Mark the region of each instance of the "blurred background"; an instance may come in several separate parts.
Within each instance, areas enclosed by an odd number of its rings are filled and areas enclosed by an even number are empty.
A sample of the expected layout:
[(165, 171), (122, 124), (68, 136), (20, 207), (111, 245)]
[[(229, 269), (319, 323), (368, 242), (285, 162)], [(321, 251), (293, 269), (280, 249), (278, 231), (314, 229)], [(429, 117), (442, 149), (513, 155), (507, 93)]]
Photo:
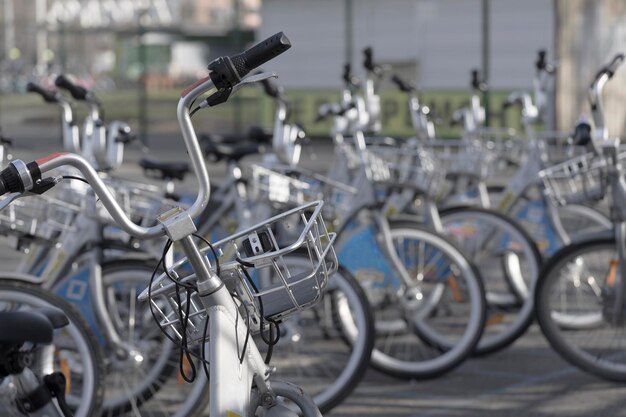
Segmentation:
[[(293, 106), (294, 118), (302, 123), (310, 136), (325, 136), (330, 125), (313, 123), (318, 104), (338, 98), (343, 64), (351, 61), (357, 75), (361, 75), (362, 48), (372, 45), (376, 61), (391, 67), (392, 71), (415, 81), (436, 117), (439, 136), (454, 137), (459, 132), (449, 126), (451, 113), (465, 103), (469, 96), (470, 71), (476, 67), (489, 88), (484, 97), (489, 109), (488, 125), (516, 125), (515, 112), (503, 113), (500, 104), (511, 90), (531, 89), (537, 51), (543, 48), (557, 65), (556, 113), (549, 119), (550, 128), (569, 129), (586, 111), (586, 90), (598, 67), (617, 52), (626, 49), (626, 1), (620, 0), (276, 0), (1, 0), (0, 63), (0, 128), (13, 138), (36, 137), (47, 144), (60, 143), (60, 134), (49, 126), (57, 126), (58, 108), (44, 105), (37, 96), (23, 94), (26, 83), (32, 80), (50, 87), (57, 73), (72, 74), (79, 83), (96, 91), (103, 102), (106, 120), (122, 119), (128, 121), (146, 145), (178, 133), (175, 115), (177, 97), (182, 87), (206, 75), (206, 64), (220, 55), (236, 52), (253, 42), (283, 29), (295, 46), (266, 69), (277, 71)], [(264, 98), (260, 88), (243, 91), (236, 99), (198, 118), (198, 130), (218, 132), (242, 131), (253, 124), (271, 127), (273, 116), (271, 100)], [(412, 133), (405, 95), (384, 83), (381, 89), (384, 134), (409, 137)], [(620, 72), (607, 90), (606, 102), (610, 133), (616, 136), (625, 133), (626, 115), (622, 103), (626, 102), (626, 72)], [(79, 118), (87, 110), (78, 106)]]

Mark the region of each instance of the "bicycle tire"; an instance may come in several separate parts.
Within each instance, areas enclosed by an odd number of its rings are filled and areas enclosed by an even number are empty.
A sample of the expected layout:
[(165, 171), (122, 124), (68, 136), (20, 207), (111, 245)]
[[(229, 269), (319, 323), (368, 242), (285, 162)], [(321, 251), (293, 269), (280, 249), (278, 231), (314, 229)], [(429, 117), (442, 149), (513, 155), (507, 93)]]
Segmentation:
[[(176, 412), (170, 417), (191, 417), (200, 414), (208, 402), (208, 384), (205, 389), (197, 390), (191, 387), (187, 395), (181, 395), (181, 403), (176, 403), (174, 399), (161, 399), (158, 395), (172, 377), (178, 378), (179, 352), (177, 347), (162, 335), (162, 342), (159, 346), (158, 361), (151, 366), (145, 378), (140, 381), (140, 387), (133, 386), (134, 390), (131, 398), (122, 399), (114, 403), (107, 404), (106, 397), (103, 406), (103, 416), (115, 416), (140, 409), (140, 416), (150, 416), (150, 409), (159, 406), (164, 409), (176, 404)], [(137, 296), (147, 285), (154, 269), (154, 263), (149, 261), (132, 259), (115, 260), (102, 263), (102, 272), (108, 304), (108, 309), (113, 318), (117, 318), (121, 313), (117, 310), (121, 304), (118, 299), (121, 288), (113, 288), (121, 283), (130, 284)], [(146, 317), (150, 332), (158, 332), (157, 324), (153, 321), (151, 315)], [(126, 374), (130, 373), (133, 368), (129, 366), (125, 368)], [(201, 367), (196, 367), (198, 378), (202, 371)], [(125, 329), (119, 329), (119, 319), (117, 332), (125, 333)], [(170, 392), (163, 395), (168, 397), (172, 396)], [(155, 416), (162, 411), (154, 410)], [(143, 308), (148, 308), (146, 303)]]
[[(90, 417), (98, 415), (103, 398), (104, 390), (104, 379), (105, 373), (102, 352), (98, 343), (88, 325), (74, 306), (55, 294), (43, 289), (38, 285), (7, 278), (0, 278), (0, 306), (9, 309), (20, 306), (27, 305), (35, 307), (52, 306), (63, 311), (70, 321), (69, 325), (54, 332), (58, 341), (59, 334), (69, 334), (75, 341), (79, 341), (82, 346), (77, 346), (81, 360), (79, 372), (83, 382), (87, 381), (86, 388), (81, 389), (81, 393), (67, 395), (68, 404), (75, 409), (75, 417)], [(68, 383), (71, 387), (71, 368), (63, 372), (70, 372)], [(84, 372), (87, 368), (91, 372)], [(78, 357), (73, 357), (74, 361)]]
[[(293, 335), (282, 336), (274, 350), (272, 365), (276, 365), (278, 377), (285, 378), (302, 386), (311, 396), (322, 413), (328, 412), (346, 398), (355, 389), (368, 368), (372, 349), (374, 345), (374, 321), (366, 295), (354, 277), (344, 268), (340, 266), (337, 272), (329, 278), (328, 286), (318, 307), (301, 313), (289, 319), (280, 326), (284, 329), (294, 322), (301, 328), (297, 332), (292, 330)], [(332, 349), (333, 358), (341, 357), (340, 370), (337, 375), (326, 375), (331, 382), (320, 380), (320, 375), (314, 376), (314, 364), (323, 359), (324, 348)], [(297, 380), (298, 376), (286, 375), (280, 372), (285, 370), (287, 366), (281, 366), (281, 359), (285, 360), (285, 365), (294, 364), (293, 372), (303, 372), (301, 364), (310, 362), (306, 373), (299, 375), (301, 380)], [(299, 262), (298, 256), (289, 256), (284, 259), (290, 270)], [(333, 326), (338, 323), (342, 327), (335, 332), (328, 328), (324, 329), (325, 319), (330, 319)], [(319, 313), (312, 318), (318, 322), (316, 326), (306, 326), (306, 320), (310, 320), (315, 311)], [(301, 257), (304, 267), (310, 266), (310, 259), (306, 255)], [(324, 363), (323, 370), (325, 374), (336, 368)], [(331, 308), (325, 311), (325, 300), (330, 300)], [(339, 345), (342, 345), (350, 351), (344, 354)], [(288, 356), (280, 350), (288, 348)], [(259, 348), (263, 349), (264, 343), (258, 343)], [(286, 336), (288, 341), (280, 343)], [(296, 350), (305, 348), (303, 352)], [(344, 356), (348, 356), (344, 364)]]
[[(539, 251), (532, 239), (525, 230), (509, 218), (492, 210), (472, 207), (445, 210), (441, 212), (441, 219), (449, 237), (454, 238), (456, 230), (461, 232), (454, 240), (481, 272), (486, 291), (488, 317), (485, 330), (474, 352), (475, 355), (484, 355), (507, 347), (524, 334), (534, 319), (534, 300), (531, 293), (539, 274), (542, 261)], [(479, 248), (472, 245), (472, 237), (467, 233), (483, 233), (489, 231), (489, 242)], [(517, 268), (507, 268), (511, 254), (517, 262)], [(487, 245), (491, 246), (491, 251), (487, 252)]]
[[(462, 314), (463, 320), (467, 319), (458, 343), (451, 349), (432, 345), (427, 338), (422, 337), (422, 333), (434, 330), (425, 323), (424, 317), (416, 317), (407, 332), (406, 313), (413, 314), (401, 305), (401, 301), (392, 299), (390, 305), (392, 321), (387, 322), (384, 316), (386, 312), (376, 311), (376, 322), (377, 343), (372, 353), (372, 366), (379, 371), (399, 378), (422, 379), (437, 377), (455, 368), (471, 355), (480, 339), (484, 326), (486, 314), (486, 304), (483, 284), (478, 271), (449, 239), (422, 228), (416, 222), (399, 220), (390, 222), (391, 238), (411, 238), (429, 245), (451, 259), (453, 263), (445, 264), (447, 269), (452, 265), (461, 272), (460, 278), (470, 300), (468, 311)], [(402, 349), (405, 354), (415, 354), (415, 359), (398, 359), (392, 354), (400, 351), (391, 348), (390, 335), (399, 334), (398, 339), (400, 343), (406, 340), (408, 347)], [(436, 283), (432, 294), (439, 293), (446, 294), (447, 287), (442, 289), (441, 283)], [(381, 346), (388, 347), (387, 352), (381, 351)], [(423, 346), (414, 345), (417, 341), (421, 341)], [(435, 313), (436, 306), (427, 314)], [(427, 296), (425, 301), (420, 301), (420, 305), (429, 300)], [(401, 314), (399, 319), (392, 316)], [(379, 340), (383, 335), (387, 340)], [(433, 356), (426, 359), (425, 354)], [(370, 295), (366, 288), (366, 294)], [(405, 320), (404, 326), (401, 320)]]
[[(607, 267), (605, 255), (609, 256), (608, 270), (604, 275), (606, 281), (611, 270), (611, 260), (617, 258), (615, 240), (608, 238), (578, 242), (563, 248), (552, 257), (542, 272), (536, 287), (535, 300), (538, 322), (543, 333), (550, 344), (563, 358), (576, 367), (598, 377), (609, 380), (622, 382), (626, 381), (626, 363), (623, 359), (623, 348), (619, 346), (626, 340), (626, 330), (623, 325), (610, 325), (604, 312), (607, 293), (605, 287), (606, 282), (597, 282), (596, 278), (603, 276), (601, 268)], [(578, 305), (583, 301), (589, 299), (593, 310), (586, 309), (580, 313), (574, 313), (570, 310), (563, 313), (553, 310), (551, 301), (557, 285), (562, 289), (574, 290), (577, 297)], [(600, 273), (589, 273), (588, 277), (594, 277), (594, 281), (601, 289), (599, 298), (596, 290), (584, 291), (585, 280), (579, 278), (587, 276), (587, 271), (600, 271)], [(599, 344), (609, 341), (616, 341), (617, 345), (614, 349)], [(565, 294), (559, 294), (559, 303), (563, 306)], [(617, 280), (620, 275), (618, 267), (614, 272)], [(585, 332), (584, 337), (575, 339), (581, 332)], [(564, 286), (570, 279), (574, 285)], [(578, 325), (574, 325), (574, 319), (578, 319)], [(616, 363), (615, 359), (623, 360)], [(591, 289), (590, 281), (587, 281)]]

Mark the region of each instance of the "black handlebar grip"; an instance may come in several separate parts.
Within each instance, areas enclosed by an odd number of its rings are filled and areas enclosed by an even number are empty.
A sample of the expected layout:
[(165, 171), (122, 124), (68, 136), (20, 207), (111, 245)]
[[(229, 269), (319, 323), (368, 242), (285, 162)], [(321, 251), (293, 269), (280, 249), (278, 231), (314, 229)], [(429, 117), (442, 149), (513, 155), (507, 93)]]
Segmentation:
[(546, 51), (542, 49), (538, 51), (538, 56), (537, 60), (535, 64), (537, 70), (541, 70), (545, 69), (547, 65), (546, 60)]
[(618, 53), (613, 59), (604, 69), (604, 73), (605, 71), (609, 76), (609, 78), (611, 78), (617, 70), (620, 65), (624, 62), (625, 57), (623, 53)]
[(371, 47), (367, 47), (363, 50), (364, 58), (363, 66), (370, 71), (374, 71), (375, 69), (375, 65), (373, 61), (373, 51)]
[(241, 79), (253, 70), (286, 51), (292, 46), (289, 40), (283, 32), (279, 32), (245, 51), (241, 53), (228, 57), (220, 57), (211, 62), (208, 66), (210, 73), (210, 77), (214, 84), (219, 89), (230, 89), (239, 83)]
[(88, 94), (88, 90), (81, 86), (79, 86), (73, 83), (67, 78), (63, 75), (58, 75), (55, 81), (55, 85), (60, 88), (66, 89), (71, 94), (74, 99), (79, 100), (85, 100)]
[(391, 79), (391, 80), (401, 91), (409, 93), (415, 90), (415, 87), (410, 83), (406, 82), (400, 78), (397, 74), (394, 74)]
[(349, 84), (350, 84), (353, 76), (352, 75), (351, 64), (349, 63), (345, 63), (343, 69), (344, 67), (344, 70), (342, 76), (343, 81)]
[(479, 78), (479, 73), (477, 69), (472, 69), (471, 74), (471, 87), (476, 90), (480, 89), (480, 83), (481, 85)]
[(239, 54), (229, 57), (240, 78), (245, 77), (251, 71), (288, 50), (291, 46), (289, 39), (285, 36), (283, 32), (279, 32), (245, 51)]
[(261, 81), (261, 83), (266, 94), (270, 97), (275, 98), (279, 98), (281, 94), (280, 92), (280, 88), (276, 83), (269, 79), (265, 79)]
[(48, 90), (33, 82), (29, 82), (26, 86), (26, 91), (31, 92), (38, 94), (43, 98), (45, 102), (54, 103), (58, 102), (56, 95), (56, 92), (52, 91), (53, 90)]

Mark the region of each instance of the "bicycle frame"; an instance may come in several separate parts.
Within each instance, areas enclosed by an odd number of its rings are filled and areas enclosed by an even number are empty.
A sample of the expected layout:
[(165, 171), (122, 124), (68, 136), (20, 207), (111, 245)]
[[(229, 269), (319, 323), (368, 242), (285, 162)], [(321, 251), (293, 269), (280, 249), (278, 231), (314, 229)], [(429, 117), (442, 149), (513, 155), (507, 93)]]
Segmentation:
[[(179, 101), (177, 114), (183, 138), (188, 151), (192, 167), (198, 178), (199, 190), (195, 202), (188, 210), (176, 209), (161, 215), (158, 225), (147, 227), (138, 225), (130, 220), (94, 169), (85, 159), (73, 154), (56, 154), (36, 161), (42, 175), (61, 166), (72, 166), (81, 172), (113, 219), (124, 231), (138, 238), (156, 237), (167, 234), (171, 240), (179, 242), (197, 277), (198, 294), (209, 316), (210, 376), (220, 383), (211, 383), (211, 416), (247, 416), (259, 405), (266, 407), (280, 406), (275, 404), (274, 394), (268, 382), (271, 370), (264, 362), (255, 344), (250, 341), (240, 363), (238, 349), (233, 349), (233, 340), (245, 338), (247, 330), (239, 316), (238, 308), (228, 290), (218, 276), (212, 271), (208, 259), (201, 254), (191, 235), (196, 229), (191, 219), (198, 216), (207, 206), (210, 193), (210, 183), (203, 156), (190, 119), (190, 107), (197, 97), (216, 88), (208, 76), (184, 92)], [(282, 395), (287, 395), (296, 402), (302, 402), (304, 412), (315, 413), (312, 403), (307, 403), (307, 397), (299, 389), (281, 386)], [(252, 403), (251, 391), (253, 381), (260, 396)], [(245, 79), (236, 86), (242, 86), (246, 83)], [(261, 77), (251, 77), (252, 83)]]

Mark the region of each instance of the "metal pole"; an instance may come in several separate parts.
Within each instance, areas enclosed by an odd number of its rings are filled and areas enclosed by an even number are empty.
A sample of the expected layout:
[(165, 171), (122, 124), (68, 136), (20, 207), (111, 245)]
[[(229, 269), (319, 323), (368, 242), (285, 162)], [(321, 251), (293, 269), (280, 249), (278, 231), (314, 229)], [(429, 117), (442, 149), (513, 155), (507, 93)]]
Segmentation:
[(147, 13), (147, 9), (142, 9), (139, 13), (138, 40), (138, 59), (141, 69), (139, 83), (138, 108), (139, 112), (138, 116), (139, 128), (139, 137), (143, 146), (148, 146), (147, 98), (147, 55), (146, 46), (144, 40), (144, 34), (146, 33), (146, 29), (143, 24), (143, 16)]
[(15, 46), (15, 31), (14, 0), (4, 0), (4, 24), (5, 46), (5, 52), (8, 54)]
[(36, 34), (37, 42), (37, 55), (36, 60), (38, 72), (43, 75), (46, 71), (46, 64), (45, 53), (48, 46), (47, 37), (46, 20), (45, 22), (47, 6), (46, 4), (47, 0), (37, 0), (36, 5), (36, 13), (37, 35)]
[[(241, 0), (235, 0), (234, 28), (233, 39), (236, 51), (243, 49), (241, 31), (240, 25), (241, 23)], [(235, 95), (233, 98), (233, 128), (234, 132), (238, 134), (242, 132), (242, 106), (241, 100), (239, 95)]]
[(483, 93), (483, 105), (485, 109), (485, 126), (489, 126), (490, 118), (490, 100), (489, 92), (490, 88), (489, 81), (489, 71), (490, 53), (489, 49), (490, 31), (489, 21), (490, 9), (490, 0), (482, 0), (482, 46), (481, 51), (482, 71), (483, 81), (486, 87)]
[(66, 73), (67, 56), (66, 39), (66, 34), (65, 25), (64, 21), (59, 21), (59, 34), (60, 38), (59, 57), (59, 62), (61, 69), (61, 73)]
[(352, 0), (344, 0), (344, 24), (345, 32), (344, 30), (345, 52), (345, 63), (352, 64), (353, 56), (353, 4)]

